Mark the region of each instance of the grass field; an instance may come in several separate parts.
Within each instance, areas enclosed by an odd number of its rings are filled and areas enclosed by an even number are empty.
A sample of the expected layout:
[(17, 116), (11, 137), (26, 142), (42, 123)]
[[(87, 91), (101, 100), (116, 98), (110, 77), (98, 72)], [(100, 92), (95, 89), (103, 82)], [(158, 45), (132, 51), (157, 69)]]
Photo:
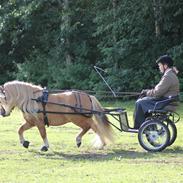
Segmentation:
[[(42, 141), (37, 129), (34, 128), (24, 133), (26, 138), (31, 144), (28, 150), (20, 146), (17, 133), (17, 130), (23, 119), (21, 113), (15, 109), (10, 117), (0, 118), (0, 183), (25, 183), (29, 182), (46, 183), (55, 183), (59, 182), (68, 183), (116, 183), (135, 182), (140, 183), (144, 182), (157, 183), (161, 182), (164, 183), (176, 183), (183, 182), (183, 104), (181, 104), (178, 111), (181, 115), (181, 120), (177, 125), (178, 131), (178, 135), (177, 139), (173, 145), (166, 148), (163, 152), (155, 153), (149, 153), (142, 149), (138, 142), (137, 134), (126, 133), (115, 130), (116, 141), (113, 145), (109, 146), (102, 150), (96, 150), (91, 147), (91, 142), (94, 137), (92, 132), (87, 133), (84, 137), (82, 146), (78, 149), (75, 144), (75, 138), (79, 130), (76, 126), (70, 124), (63, 126), (47, 128), (48, 138), (51, 146), (48, 152), (40, 152), (39, 150), (42, 144)], [(130, 121), (132, 118), (134, 102), (127, 102), (123, 103), (114, 103), (113, 106), (118, 107), (123, 105), (127, 109)], [(104, 106), (107, 107), (111, 106), (111, 103), (105, 103)]]

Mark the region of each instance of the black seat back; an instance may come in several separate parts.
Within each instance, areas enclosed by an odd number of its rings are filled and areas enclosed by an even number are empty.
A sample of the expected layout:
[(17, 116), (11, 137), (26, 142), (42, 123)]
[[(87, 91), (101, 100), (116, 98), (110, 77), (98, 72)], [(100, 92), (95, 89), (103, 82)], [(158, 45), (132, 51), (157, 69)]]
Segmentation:
[(159, 109), (157, 110), (162, 109), (170, 105), (174, 106), (174, 107), (178, 105), (179, 97), (180, 96), (169, 96), (169, 97), (163, 100), (159, 101), (157, 101), (155, 105), (154, 110), (156, 110)]

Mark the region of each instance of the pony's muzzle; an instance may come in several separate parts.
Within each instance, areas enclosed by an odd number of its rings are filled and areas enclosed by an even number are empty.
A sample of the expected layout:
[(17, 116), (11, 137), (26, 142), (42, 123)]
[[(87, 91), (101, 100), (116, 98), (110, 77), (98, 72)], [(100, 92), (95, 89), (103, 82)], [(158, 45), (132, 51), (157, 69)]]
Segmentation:
[(1, 116), (5, 117), (6, 116), (6, 112), (4, 108), (1, 106), (0, 113)]

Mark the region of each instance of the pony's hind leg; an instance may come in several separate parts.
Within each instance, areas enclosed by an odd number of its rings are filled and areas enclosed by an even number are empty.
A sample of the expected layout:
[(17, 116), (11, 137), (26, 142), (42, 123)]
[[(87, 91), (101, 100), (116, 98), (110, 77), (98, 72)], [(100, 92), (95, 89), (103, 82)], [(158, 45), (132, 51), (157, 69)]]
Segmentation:
[(41, 146), (41, 151), (48, 151), (49, 145), (47, 137), (46, 130), (44, 123), (42, 124), (40, 121), (39, 125), (37, 125), (39, 131), (44, 143), (42, 147)]
[(29, 147), (29, 143), (31, 142), (25, 140), (23, 135), (24, 131), (29, 129), (33, 127), (34, 125), (31, 124), (26, 121), (25, 123), (21, 125), (18, 131), (20, 143), (24, 146), (22, 147), (28, 148)]
[(104, 140), (101, 135), (100, 131), (95, 123), (93, 119), (92, 120), (91, 124), (91, 128), (96, 134), (96, 136), (94, 140), (93, 146), (98, 149), (104, 149), (102, 148), (106, 145)]
[(86, 127), (88, 128), (82, 128), (82, 129), (78, 135), (77, 134), (76, 141), (77, 147), (80, 147), (82, 142), (82, 138), (85, 133), (90, 129), (90, 126)]

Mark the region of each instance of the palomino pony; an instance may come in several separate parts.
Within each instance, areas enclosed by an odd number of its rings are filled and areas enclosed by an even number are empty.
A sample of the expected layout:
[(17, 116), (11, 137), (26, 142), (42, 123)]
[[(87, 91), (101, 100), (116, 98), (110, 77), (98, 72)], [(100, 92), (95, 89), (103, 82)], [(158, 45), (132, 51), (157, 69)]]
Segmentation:
[[(43, 88), (29, 83), (17, 81), (12, 81), (6, 83), (0, 87), (0, 112), (2, 116), (9, 116), (14, 107), (18, 107), (22, 111), (25, 122), (20, 127), (18, 131), (20, 142), (27, 149), (29, 145), (29, 141), (25, 140), (23, 135), (24, 131), (36, 126), (39, 131), (44, 143), (41, 149), (43, 151), (47, 151), (49, 147), (45, 125), (45, 116), (47, 120), (47, 123), (51, 126), (56, 126), (65, 124), (71, 122), (78, 126), (83, 130), (79, 133), (76, 138), (76, 143), (78, 147), (81, 145), (82, 140), (82, 136), (91, 128), (98, 136), (100, 141), (100, 148), (109, 143), (113, 141), (112, 134), (112, 129), (108, 122), (107, 123), (107, 118), (103, 112), (104, 110), (96, 98), (83, 92), (75, 91), (65, 91), (57, 93), (49, 93), (47, 100), (44, 104), (38, 100), (43, 96)], [(92, 111), (97, 111), (99, 112), (92, 113)], [(40, 112), (41, 111), (46, 111), (46, 113)], [(48, 114), (47, 111), (52, 111)], [(56, 105), (58, 104), (64, 104), (62, 105)]]

